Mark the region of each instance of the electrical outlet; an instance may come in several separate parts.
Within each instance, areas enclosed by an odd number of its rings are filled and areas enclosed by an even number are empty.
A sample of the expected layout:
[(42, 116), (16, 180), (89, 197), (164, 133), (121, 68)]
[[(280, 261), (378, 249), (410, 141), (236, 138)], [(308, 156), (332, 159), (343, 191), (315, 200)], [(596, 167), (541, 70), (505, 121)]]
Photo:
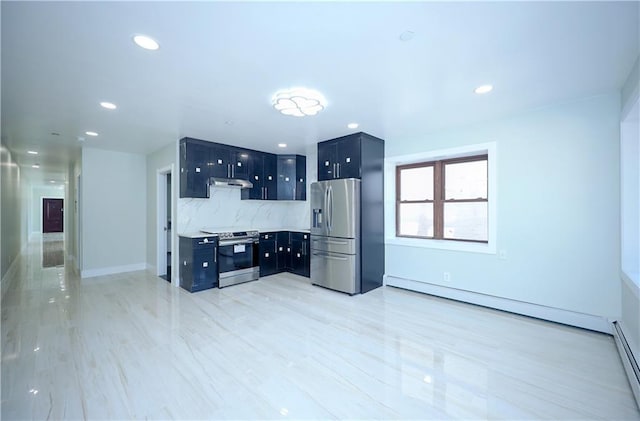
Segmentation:
[(443, 277), (443, 278), (445, 282), (449, 282), (451, 281), (451, 277), (449, 272), (444, 272)]
[(499, 259), (504, 260), (508, 259), (507, 258), (507, 251), (503, 249), (501, 250), (500, 250), (498, 255)]

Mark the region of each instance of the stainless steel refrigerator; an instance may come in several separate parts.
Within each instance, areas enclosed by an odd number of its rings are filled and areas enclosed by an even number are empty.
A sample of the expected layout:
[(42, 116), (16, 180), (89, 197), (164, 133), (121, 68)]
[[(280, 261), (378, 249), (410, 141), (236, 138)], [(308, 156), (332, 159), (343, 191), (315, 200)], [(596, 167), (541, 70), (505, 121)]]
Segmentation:
[(349, 178), (315, 182), (311, 184), (310, 194), (311, 206), (311, 239), (310, 274), (312, 283), (321, 286), (350, 294), (361, 293), (360, 252), (360, 179)]

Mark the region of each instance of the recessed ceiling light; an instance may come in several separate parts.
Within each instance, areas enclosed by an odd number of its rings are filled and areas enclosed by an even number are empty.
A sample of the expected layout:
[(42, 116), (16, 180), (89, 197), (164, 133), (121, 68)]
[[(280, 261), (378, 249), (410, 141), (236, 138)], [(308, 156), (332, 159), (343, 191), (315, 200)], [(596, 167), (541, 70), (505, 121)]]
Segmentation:
[(41, 167), (38, 165), (40, 164), (36, 164), (32, 165), (32, 168), (36, 168), (36, 169)]
[(493, 86), (489, 84), (485, 85), (483, 85), (476, 88), (474, 91), (477, 94), (485, 94), (493, 90)]
[(147, 36), (143, 35), (137, 35), (133, 37), (133, 41), (139, 46), (142, 48), (149, 50), (156, 50), (159, 48), (159, 44), (153, 39)]
[(318, 91), (306, 88), (291, 88), (293, 89), (282, 90), (275, 93), (272, 98), (272, 103), (275, 109), (286, 115), (296, 116), (297, 117), (312, 116), (324, 109), (326, 105), (326, 101), (323, 95)]
[(116, 109), (118, 107), (114, 104), (109, 102), (100, 102), (100, 105), (104, 108), (112, 110)]
[(357, 123), (350, 123), (346, 126), (350, 129), (355, 129), (359, 127), (359, 124)]
[(55, 181), (54, 180), (50, 180), (50, 183), (55, 183)]
[(36, 155), (39, 153), (36, 151), (28, 150), (30, 151), (27, 151), (28, 154)]
[(284, 143), (280, 143), (279, 142), (278, 147), (282, 148), (286, 148), (287, 146), (288, 145)]
[(98, 136), (98, 133), (96, 132), (90, 131), (86, 131), (85, 134), (89, 136)]

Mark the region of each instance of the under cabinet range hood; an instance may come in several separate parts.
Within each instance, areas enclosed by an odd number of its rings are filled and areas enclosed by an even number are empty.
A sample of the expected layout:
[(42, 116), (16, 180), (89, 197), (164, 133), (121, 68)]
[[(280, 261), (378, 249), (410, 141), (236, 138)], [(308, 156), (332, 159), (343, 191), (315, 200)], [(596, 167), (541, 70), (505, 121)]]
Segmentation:
[(235, 179), (223, 178), (213, 177), (209, 179), (212, 186), (227, 186), (245, 188), (253, 188), (253, 184), (250, 181), (241, 179)]

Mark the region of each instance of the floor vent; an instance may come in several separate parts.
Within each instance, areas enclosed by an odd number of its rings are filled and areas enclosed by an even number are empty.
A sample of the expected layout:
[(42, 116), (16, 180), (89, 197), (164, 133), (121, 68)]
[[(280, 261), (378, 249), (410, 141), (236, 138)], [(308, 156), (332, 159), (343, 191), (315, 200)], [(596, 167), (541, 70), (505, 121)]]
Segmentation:
[(632, 351), (618, 322), (613, 322), (613, 331), (616, 344), (629, 380), (630, 384), (638, 406), (640, 409), (640, 368), (636, 359)]

